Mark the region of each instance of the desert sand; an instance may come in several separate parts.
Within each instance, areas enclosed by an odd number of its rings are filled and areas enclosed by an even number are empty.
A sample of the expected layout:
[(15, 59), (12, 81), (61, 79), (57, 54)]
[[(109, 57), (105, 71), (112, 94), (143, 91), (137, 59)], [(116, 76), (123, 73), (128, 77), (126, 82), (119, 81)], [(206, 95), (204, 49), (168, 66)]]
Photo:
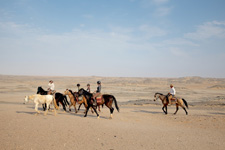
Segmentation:
[[(61, 149), (106, 150), (119, 150), (154, 149), (158, 150), (163, 149), (175, 149), (212, 150), (223, 150), (225, 146), (225, 79), (193, 77), (173, 78), (140, 78), (96, 77), (54, 77), (32, 76), (22, 76), (0, 75), (0, 144), (1, 150), (36, 150)], [(76, 84), (80, 83), (82, 88), (86, 88), (86, 84), (90, 82), (92, 91), (96, 90), (98, 80), (102, 81), (102, 93), (113, 94), (116, 98), (120, 108), (120, 112), (114, 111), (113, 119), (109, 119), (110, 114), (108, 108), (104, 107), (100, 113), (100, 119), (97, 119), (96, 114), (92, 114), (89, 110), (88, 116), (84, 119), (84, 106), (76, 115), (73, 107), (71, 112), (64, 112), (61, 106), (55, 117), (52, 111), (45, 117), (41, 106), (38, 107), (42, 114), (35, 116), (34, 103), (23, 104), (25, 96), (35, 94), (39, 85), (46, 89), (49, 80), (54, 80), (56, 91), (63, 93), (66, 89), (77, 90)], [(154, 92), (159, 92), (165, 94), (169, 93), (169, 86), (172, 82), (177, 92), (177, 96), (185, 99), (189, 103), (188, 115), (180, 108), (176, 116), (172, 114), (175, 112), (175, 106), (169, 106), (167, 115), (163, 114), (161, 100), (153, 101)]]

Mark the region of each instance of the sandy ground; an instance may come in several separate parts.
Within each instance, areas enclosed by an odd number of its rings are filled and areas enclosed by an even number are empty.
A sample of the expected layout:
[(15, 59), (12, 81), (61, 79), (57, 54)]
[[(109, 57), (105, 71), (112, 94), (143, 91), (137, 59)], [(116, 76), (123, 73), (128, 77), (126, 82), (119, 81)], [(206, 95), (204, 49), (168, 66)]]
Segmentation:
[[(224, 149), (225, 145), (225, 79), (202, 78), (198, 77), (172, 78), (117, 78), (95, 77), (41, 77), (19, 76), (12, 76), (0, 75), (0, 150), (20, 149), (27, 150), (52, 149), (60, 149), (111, 150), (124, 149), (122, 150), (143, 149), (194, 149), (198, 150)], [(76, 84), (80, 83), (82, 87), (86, 88), (86, 84), (90, 82), (92, 91), (96, 89), (96, 81), (101, 79), (103, 93), (109, 93), (114, 95), (117, 99), (120, 108), (120, 112), (114, 111), (113, 119), (109, 119), (109, 109), (104, 107), (100, 113), (100, 119), (97, 119), (96, 115), (89, 112), (86, 118), (83, 117), (84, 106), (76, 115), (73, 108), (71, 112), (63, 112), (62, 106), (55, 117), (53, 112), (49, 112), (45, 117), (40, 105), (39, 109), (42, 114), (35, 116), (34, 105), (32, 102), (25, 105), (23, 103), (24, 96), (34, 94), (40, 85), (46, 90), (49, 79), (54, 80), (57, 92), (62, 92), (67, 89), (77, 90)], [(168, 93), (170, 83), (173, 83), (177, 91), (177, 95), (184, 98), (189, 103), (188, 116), (181, 108), (176, 115), (172, 115), (175, 110), (175, 105), (168, 108), (169, 115), (164, 115), (161, 109), (161, 103), (159, 100), (154, 103), (153, 98), (155, 92)]]

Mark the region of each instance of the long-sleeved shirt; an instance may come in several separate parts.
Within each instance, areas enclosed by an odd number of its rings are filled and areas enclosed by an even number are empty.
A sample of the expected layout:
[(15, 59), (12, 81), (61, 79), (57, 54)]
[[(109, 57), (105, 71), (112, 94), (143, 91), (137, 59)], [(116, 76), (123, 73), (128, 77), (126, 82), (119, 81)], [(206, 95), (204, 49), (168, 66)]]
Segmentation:
[(54, 90), (55, 88), (54, 83), (49, 83), (48, 85), (50, 89), (50, 90)]
[(174, 96), (176, 93), (176, 91), (174, 87), (173, 86), (170, 90), (170, 94), (172, 94)]

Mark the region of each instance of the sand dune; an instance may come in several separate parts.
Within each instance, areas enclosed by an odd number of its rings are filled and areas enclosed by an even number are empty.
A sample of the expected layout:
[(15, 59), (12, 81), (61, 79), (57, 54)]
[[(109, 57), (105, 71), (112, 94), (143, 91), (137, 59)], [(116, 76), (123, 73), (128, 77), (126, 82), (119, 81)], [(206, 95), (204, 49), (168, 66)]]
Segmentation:
[[(225, 94), (224, 90), (225, 84), (225, 79), (193, 77), (175, 78), (132, 78), (100, 77), (57, 77), (25, 76), (14, 76), (0, 75), (0, 117), (1, 121), (0, 130), (1, 130), (0, 141), (1, 149), (24, 149), (34, 150), (39, 149), (86, 149), (90, 150), (103, 149), (115, 150), (120, 149), (126, 150), (139, 149), (194, 149), (198, 150), (205, 149), (224, 149), (225, 131)], [(23, 104), (24, 96), (36, 93), (37, 87), (41, 86), (46, 89), (49, 80), (53, 80), (59, 93), (67, 89), (77, 90), (76, 84), (80, 83), (82, 88), (86, 88), (86, 84), (90, 82), (92, 91), (96, 89), (96, 81), (101, 80), (103, 93), (113, 94), (119, 103), (120, 113), (115, 110), (113, 119), (109, 119), (109, 110), (105, 106), (100, 113), (100, 119), (97, 119), (96, 115), (89, 112), (87, 118), (83, 117), (84, 106), (76, 115), (73, 108), (71, 112), (64, 113), (61, 106), (55, 117), (51, 111), (46, 117), (42, 110), (40, 115), (35, 116), (34, 103)], [(169, 115), (164, 115), (161, 109), (161, 104), (159, 100), (154, 103), (153, 98), (155, 92), (160, 92), (165, 94), (169, 92), (169, 86), (171, 83), (175, 86), (178, 96), (186, 99), (189, 105), (187, 117), (181, 108), (176, 115), (172, 115), (175, 110), (175, 105), (168, 108)]]

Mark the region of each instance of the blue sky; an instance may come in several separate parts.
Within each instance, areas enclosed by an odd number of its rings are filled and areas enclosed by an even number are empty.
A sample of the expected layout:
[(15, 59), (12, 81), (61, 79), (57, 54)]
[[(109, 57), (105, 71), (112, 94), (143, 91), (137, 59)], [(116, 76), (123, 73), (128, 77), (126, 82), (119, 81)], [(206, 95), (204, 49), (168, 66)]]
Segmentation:
[(132, 0), (0, 0), (0, 74), (21, 75), (75, 76), (140, 77), (181, 77), (190, 76), (213, 77), (225, 78), (225, 0)]

